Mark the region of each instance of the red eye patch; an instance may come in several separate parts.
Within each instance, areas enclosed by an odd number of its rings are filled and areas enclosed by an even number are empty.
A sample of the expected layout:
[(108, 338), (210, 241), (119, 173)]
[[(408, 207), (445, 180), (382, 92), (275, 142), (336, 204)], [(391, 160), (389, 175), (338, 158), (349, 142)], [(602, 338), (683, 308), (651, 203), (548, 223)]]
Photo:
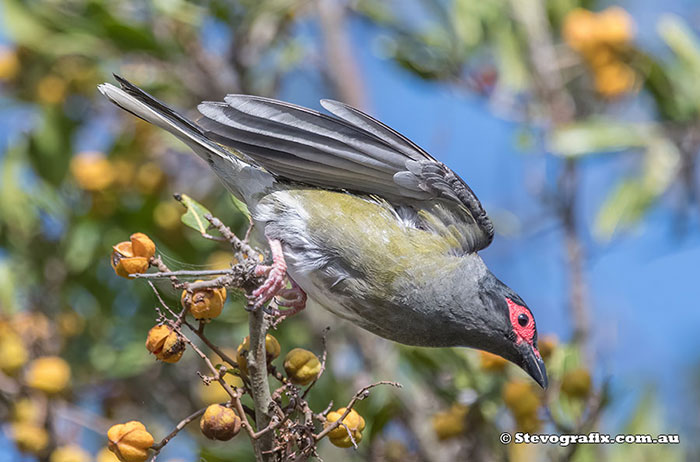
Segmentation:
[(514, 302), (510, 298), (505, 298), (509, 308), (510, 320), (514, 330), (518, 337), (519, 341), (524, 340), (532, 345), (535, 333), (535, 323), (532, 315), (529, 309)]

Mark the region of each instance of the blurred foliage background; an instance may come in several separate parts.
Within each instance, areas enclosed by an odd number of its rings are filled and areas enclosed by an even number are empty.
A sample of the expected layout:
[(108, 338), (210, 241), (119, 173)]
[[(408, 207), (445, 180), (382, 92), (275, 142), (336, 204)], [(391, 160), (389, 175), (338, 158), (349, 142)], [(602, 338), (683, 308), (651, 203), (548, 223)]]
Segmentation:
[[(698, 203), (697, 153), (700, 147), (700, 44), (692, 13), (700, 12), (691, 2), (686, 15), (655, 15), (651, 30), (641, 30), (631, 12), (634, 2), (619, 6), (587, 0), (386, 0), (272, 0), (206, 1), (2, 0), (3, 43), (0, 53), (1, 118), (0, 202), (0, 460), (48, 460), (57, 447), (83, 448), (82, 460), (110, 461), (102, 449), (109, 424), (135, 419), (145, 421), (158, 440), (177, 422), (204, 404), (222, 399), (194, 373), (204, 367), (190, 351), (177, 366), (156, 362), (143, 346), (147, 330), (154, 324), (154, 295), (146, 285), (116, 277), (109, 264), (110, 247), (138, 230), (152, 236), (170, 268), (189, 269), (226, 267), (231, 258), (224, 248), (181, 225), (182, 208), (171, 196), (182, 191), (198, 200), (234, 229), (244, 233), (248, 222), (206, 167), (171, 136), (111, 107), (96, 91), (96, 85), (119, 73), (175, 107), (192, 108), (201, 100), (219, 100), (228, 92), (282, 97), (311, 106), (318, 97), (331, 97), (381, 113), (367, 88), (394, 86), (391, 78), (440, 87), (464, 103), (518, 125), (517, 151), (544, 162), (544, 174), (517, 179), (529, 201), (539, 203), (538, 222), (558, 229), (561, 258), (555, 264), (564, 277), (565, 295), (556, 305), (567, 323), (552, 327), (532, 301), (540, 326), (551, 384), (546, 394), (534, 388), (518, 369), (493, 357), (466, 350), (408, 348), (379, 339), (322, 313), (307, 311), (287, 321), (274, 333), (285, 352), (299, 346), (321, 352), (321, 330), (329, 324), (329, 370), (311, 394), (311, 403), (319, 412), (332, 400), (339, 406), (371, 380), (399, 380), (405, 389), (378, 389), (357, 407), (369, 425), (358, 451), (321, 445), (325, 460), (426, 461), (475, 460), (698, 460), (697, 443), (687, 438), (680, 445), (570, 446), (500, 445), (498, 435), (503, 431), (662, 433), (685, 430), (661, 413), (652, 378), (632, 384), (639, 397), (622, 412), (616, 405), (631, 391), (616, 384), (616, 371), (606, 367), (594, 340), (596, 295), (588, 280), (591, 248), (616, 240), (635, 239), (634, 229), (660, 204), (676, 211), (670, 218), (679, 233), (694, 226)], [(169, 445), (158, 460), (250, 460), (253, 454), (244, 436), (227, 443), (208, 443), (195, 428)], [(591, 155), (626, 156), (623, 163), (608, 164), (612, 184), (588, 218), (584, 177)], [(247, 333), (241, 296), (230, 295), (224, 313), (209, 329), (220, 345), (234, 348)], [(32, 385), (33, 359), (61, 356), (70, 366), (70, 385), (56, 392)], [(490, 208), (489, 190), (474, 188), (495, 219), (499, 241), (529, 232), (521, 209)], [(482, 173), (466, 166), (477, 153), (462, 145), (460, 159), (446, 160), (474, 187)], [(363, 68), (357, 56), (369, 53), (393, 68), (390, 79)], [(400, 100), (393, 102), (397, 126), (414, 115)], [(373, 35), (371, 49), (358, 49), (358, 33)], [(169, 302), (176, 303), (179, 295), (163, 286)], [(652, 34), (661, 46), (645, 46)], [(541, 280), (536, 291), (547, 291), (548, 281)], [(478, 139), (473, 146), (489, 145), (490, 139)], [(651, 324), (659, 314), (642, 313)]]

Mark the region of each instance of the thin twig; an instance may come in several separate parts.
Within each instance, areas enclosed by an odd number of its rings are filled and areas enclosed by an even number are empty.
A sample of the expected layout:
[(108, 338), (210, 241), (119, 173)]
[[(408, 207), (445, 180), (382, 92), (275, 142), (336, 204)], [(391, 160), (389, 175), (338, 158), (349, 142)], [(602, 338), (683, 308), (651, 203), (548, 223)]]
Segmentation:
[(314, 380), (309, 385), (303, 393), (300, 399), (305, 399), (308, 394), (310, 390), (320, 378), (324, 372), (326, 367), (327, 355), (327, 335), (330, 330), (330, 325), (324, 328), (322, 335), (322, 340), (323, 350), (321, 362), (321, 366), (318, 374)]
[(193, 421), (199, 417), (205, 412), (207, 407), (200, 409), (189, 416), (180, 421), (172, 431), (158, 443), (155, 444), (151, 447), (155, 452), (153, 459), (154, 460), (157, 455), (167, 443), (181, 431), (186, 426)]
[(248, 235), (246, 233), (246, 241), (241, 240), (232, 232), (230, 228), (223, 223), (217, 218), (209, 214), (205, 214), (204, 218), (208, 220), (211, 224), (214, 227), (221, 233), (225, 240), (229, 242), (236, 253), (241, 252), (248, 258), (258, 259), (261, 253), (247, 244), (247, 239)]
[(176, 277), (194, 277), (218, 275), (233, 275), (234, 273), (232, 269), (206, 270), (186, 270), (170, 271), (166, 268), (164, 271), (160, 271), (157, 273), (137, 273), (129, 275), (131, 278), (144, 279), (160, 279)]
[(207, 366), (214, 375), (214, 377), (221, 385), (229, 396), (239, 414), (243, 426), (246, 430), (251, 438), (254, 439), (254, 430), (244, 417), (244, 413), (240, 401), (240, 396), (237, 392), (233, 391), (229, 384), (225, 381), (224, 376), (211, 362), (209, 358), (190, 340), (182, 332), (179, 326), (177, 326), (175, 322), (170, 321), (171, 326), (195, 352), (197, 354), (203, 359)]
[(154, 284), (150, 281), (148, 281), (149, 286), (151, 287), (156, 296), (160, 303), (164, 308), (166, 310), (175, 318), (177, 318), (177, 314), (172, 311), (169, 306), (165, 303), (157, 289)]
[(238, 362), (234, 360), (209, 340), (207, 336), (204, 333), (204, 329), (206, 324), (202, 321), (200, 319), (198, 327), (194, 332), (208, 347), (224, 361), (230, 365), (235, 368), (239, 368)]
[(314, 439), (318, 441), (325, 437), (332, 431), (338, 427), (349, 414), (354, 406), (357, 402), (366, 398), (369, 394), (369, 390), (380, 385), (390, 385), (398, 388), (402, 388), (402, 385), (397, 382), (387, 381), (381, 381), (365, 386), (355, 394), (346, 407), (345, 411), (338, 420), (325, 427), (320, 433), (314, 435)]

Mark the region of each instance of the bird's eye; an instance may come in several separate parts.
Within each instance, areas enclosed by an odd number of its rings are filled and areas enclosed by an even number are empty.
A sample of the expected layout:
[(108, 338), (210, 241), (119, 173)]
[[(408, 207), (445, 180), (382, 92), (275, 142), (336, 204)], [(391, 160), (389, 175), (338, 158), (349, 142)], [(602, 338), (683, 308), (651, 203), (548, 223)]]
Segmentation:
[(520, 326), (524, 327), (528, 324), (529, 320), (529, 317), (525, 314), (520, 314), (517, 319)]

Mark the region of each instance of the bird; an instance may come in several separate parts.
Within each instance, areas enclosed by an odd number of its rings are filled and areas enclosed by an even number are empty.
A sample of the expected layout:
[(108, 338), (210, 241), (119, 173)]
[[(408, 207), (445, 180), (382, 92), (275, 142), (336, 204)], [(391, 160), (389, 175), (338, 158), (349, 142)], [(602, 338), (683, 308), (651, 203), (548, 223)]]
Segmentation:
[(341, 102), (325, 99), (320, 102), (328, 114), (274, 99), (229, 93), (222, 102), (202, 102), (197, 108), (201, 116), (194, 122), (120, 76), (114, 75), (120, 86), (105, 82), (97, 88), (110, 101), (130, 113), (177, 136), (211, 167), (229, 192), (248, 206), (256, 232), (268, 242), (273, 263), (256, 267), (256, 274), (266, 279), (252, 294), (255, 309), (265, 309), (273, 298), (278, 302), (278, 314), (291, 315), (305, 308), (308, 301), (383, 338), (403, 344), (424, 347), (466, 347), (494, 353), (519, 366), (543, 389), (549, 384), (544, 362), (537, 348), (537, 331), (534, 316), (524, 300), (490, 271), (478, 253), (493, 241), (494, 227), (477, 196), (455, 172), (406, 137), (362, 111)]

